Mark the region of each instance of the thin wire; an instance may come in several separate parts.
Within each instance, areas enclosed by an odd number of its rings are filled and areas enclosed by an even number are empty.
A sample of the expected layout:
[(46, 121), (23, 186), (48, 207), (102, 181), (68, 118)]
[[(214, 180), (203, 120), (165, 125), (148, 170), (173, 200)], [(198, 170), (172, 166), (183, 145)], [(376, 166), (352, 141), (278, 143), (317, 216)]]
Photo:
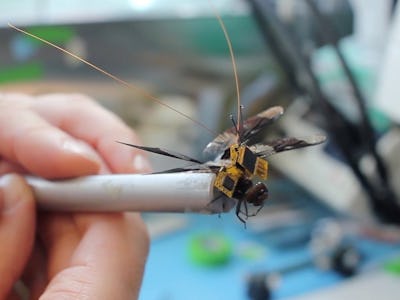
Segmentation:
[(8, 26), (24, 34), (29, 36), (57, 49), (62, 52), (72, 57), (107, 76), (128, 88), (131, 89), (145, 97), (163, 106), (168, 108), (182, 116), (190, 120), (209, 132), (210, 133), (215, 136), (218, 134), (202, 123), (171, 106), (163, 102), (143, 89), (124, 80), (119, 78), (116, 76), (97, 66), (92, 63), (65, 49), (42, 38), (26, 31), (15, 26), (8, 22)]
[(239, 78), (238, 75), (236, 61), (232, 45), (228, 32), (224, 23), (218, 11), (213, 4), (209, 1), (211, 6), (223, 32), (226, 41), (228, 46), (231, 59), (234, 76), (236, 88), (237, 100), (237, 115), (238, 137), (238, 141), (240, 141), (240, 136), (242, 132), (243, 126), (243, 121), (241, 117), (240, 110), (241, 105), (240, 90)]

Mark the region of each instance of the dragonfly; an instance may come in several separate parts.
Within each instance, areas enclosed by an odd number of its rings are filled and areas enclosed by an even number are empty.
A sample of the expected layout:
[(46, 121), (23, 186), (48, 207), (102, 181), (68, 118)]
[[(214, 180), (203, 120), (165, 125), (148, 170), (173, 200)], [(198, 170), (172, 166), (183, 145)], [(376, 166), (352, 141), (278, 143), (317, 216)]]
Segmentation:
[[(153, 153), (186, 161), (189, 165), (162, 171), (157, 173), (192, 172), (211, 172), (215, 174), (214, 188), (219, 192), (213, 202), (222, 197), (232, 198), (236, 200), (236, 217), (245, 224), (247, 218), (255, 215), (262, 209), (268, 198), (269, 194), (268, 188), (264, 182), (267, 178), (269, 165), (267, 159), (271, 155), (282, 152), (320, 144), (324, 142), (326, 138), (322, 135), (314, 135), (302, 138), (286, 137), (266, 142), (256, 143), (255, 138), (259, 132), (282, 116), (284, 111), (281, 106), (273, 106), (243, 121), (239, 127), (231, 116), (234, 125), (218, 135), (203, 150), (203, 155), (212, 159), (204, 161), (173, 151), (157, 147), (150, 147), (121, 142), (119, 143), (142, 150)], [(256, 207), (256, 211), (250, 215), (248, 205)], [(257, 178), (262, 181), (254, 182)]]
[[(183, 160), (190, 163), (186, 166), (167, 170), (157, 173), (196, 172), (207, 172), (215, 174), (214, 187), (217, 192), (213, 202), (221, 198), (236, 199), (236, 215), (240, 221), (246, 224), (247, 218), (255, 215), (262, 209), (268, 198), (269, 192), (264, 182), (267, 178), (269, 165), (267, 159), (271, 155), (281, 152), (320, 144), (326, 140), (324, 136), (318, 135), (302, 138), (287, 137), (267, 142), (259, 143), (255, 142), (255, 137), (262, 130), (283, 115), (283, 108), (279, 106), (269, 108), (243, 121), (238, 75), (237, 69), (231, 42), (223, 21), (218, 12), (214, 11), (217, 19), (223, 32), (228, 46), (234, 73), (237, 98), (237, 115), (236, 120), (231, 116), (233, 126), (216, 136), (205, 148), (202, 152), (211, 159), (201, 160), (173, 151), (157, 147), (150, 147), (132, 144), (119, 141), (119, 143), (145, 151)], [(172, 110), (214, 134), (207, 126), (163, 102), (154, 96), (134, 85), (114, 75), (69, 51), (42, 38), (10, 24), (8, 25), (14, 29), (59, 50), (107, 76), (123, 85), (164, 106)], [(249, 213), (249, 205), (257, 208), (254, 213)]]

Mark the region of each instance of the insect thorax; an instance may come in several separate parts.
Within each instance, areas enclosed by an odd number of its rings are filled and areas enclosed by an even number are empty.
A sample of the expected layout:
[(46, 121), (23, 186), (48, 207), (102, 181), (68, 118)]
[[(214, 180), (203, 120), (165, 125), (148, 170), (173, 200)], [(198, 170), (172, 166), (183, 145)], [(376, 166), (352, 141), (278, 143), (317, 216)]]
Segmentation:
[(267, 178), (268, 168), (268, 163), (264, 158), (259, 157), (250, 150), (250, 148), (243, 144), (242, 145), (234, 144), (230, 146), (229, 163), (221, 168), (217, 173), (214, 185), (216, 188), (227, 196), (231, 198), (234, 196), (238, 183), (242, 179), (247, 179), (251, 180), (254, 176), (256, 176), (264, 180)]

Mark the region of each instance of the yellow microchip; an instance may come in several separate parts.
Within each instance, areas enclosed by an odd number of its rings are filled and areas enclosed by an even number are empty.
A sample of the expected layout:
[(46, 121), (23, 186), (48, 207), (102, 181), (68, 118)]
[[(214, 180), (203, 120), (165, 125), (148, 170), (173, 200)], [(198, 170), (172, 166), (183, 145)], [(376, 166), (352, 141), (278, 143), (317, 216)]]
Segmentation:
[(258, 157), (255, 153), (250, 150), (250, 148), (244, 145), (242, 145), (237, 148), (237, 162), (245, 171), (247, 177), (251, 179), (253, 176), (257, 176), (263, 179), (267, 178), (268, 167), (268, 163), (265, 159)]
[(238, 144), (232, 144), (230, 147), (230, 159), (232, 164), (236, 164), (237, 160), (238, 162), (239, 152), (239, 148)]
[(250, 179), (254, 176), (257, 176), (264, 180), (267, 178), (268, 168), (268, 162), (264, 159), (259, 157), (254, 153), (245, 145), (234, 144), (230, 146), (230, 161), (228, 166), (224, 166), (218, 171), (214, 185), (217, 189), (229, 197), (233, 197), (235, 190), (240, 178), (244, 177)]
[(242, 171), (238, 168), (234, 166), (229, 166), (231, 167), (224, 167), (217, 173), (216, 178), (214, 184), (215, 187), (230, 198), (233, 197), (237, 184), (239, 180), (243, 175), (243, 171)]
[(268, 163), (265, 159), (258, 157), (256, 164), (254, 175), (258, 176), (259, 177), (264, 180), (266, 180), (268, 175)]

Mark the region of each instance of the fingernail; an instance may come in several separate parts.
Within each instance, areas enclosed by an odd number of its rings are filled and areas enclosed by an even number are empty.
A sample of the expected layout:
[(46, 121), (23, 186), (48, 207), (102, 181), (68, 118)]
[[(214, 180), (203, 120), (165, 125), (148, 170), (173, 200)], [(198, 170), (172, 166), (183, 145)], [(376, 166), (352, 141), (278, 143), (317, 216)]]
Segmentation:
[(62, 146), (65, 151), (71, 152), (78, 155), (84, 156), (87, 158), (91, 160), (98, 161), (97, 155), (96, 155), (94, 150), (88, 145), (86, 143), (75, 140), (70, 139), (64, 141)]
[(150, 164), (146, 157), (140, 154), (136, 154), (133, 160), (133, 167), (136, 172), (141, 173), (147, 173), (151, 172), (152, 169)]
[(4, 213), (11, 210), (19, 204), (22, 197), (20, 197), (21, 193), (21, 186), (16, 175), (12, 174), (8, 174), (0, 177), (0, 212)]

